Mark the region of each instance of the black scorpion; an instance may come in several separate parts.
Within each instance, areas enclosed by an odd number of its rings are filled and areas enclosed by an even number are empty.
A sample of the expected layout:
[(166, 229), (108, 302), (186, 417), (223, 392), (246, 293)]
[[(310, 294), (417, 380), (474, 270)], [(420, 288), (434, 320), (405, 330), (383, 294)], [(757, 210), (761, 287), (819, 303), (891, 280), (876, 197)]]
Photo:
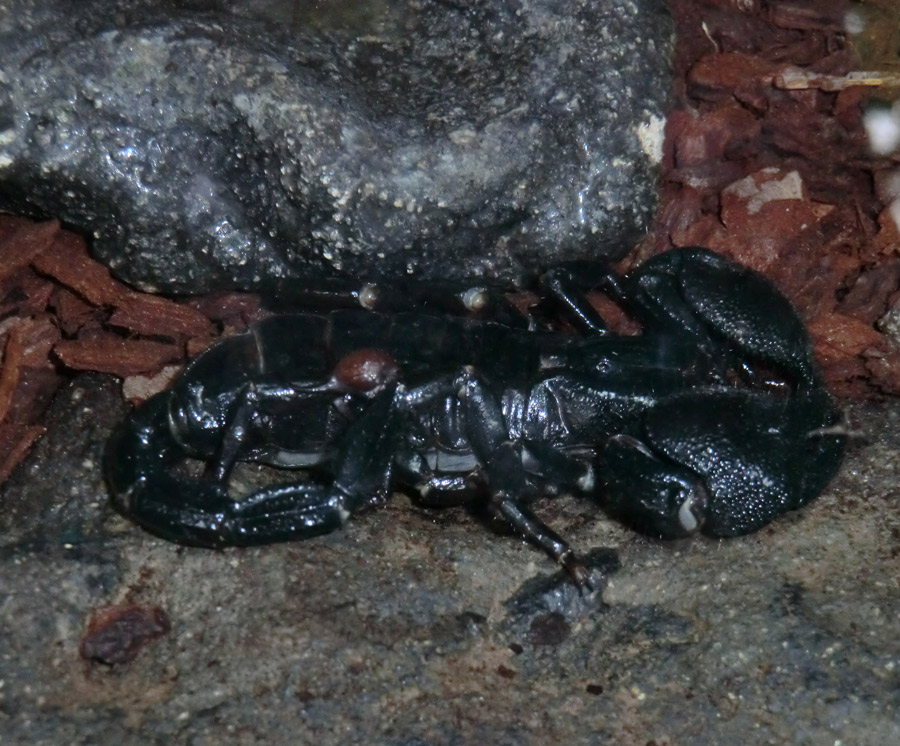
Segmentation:
[[(847, 438), (817, 368), (804, 327), (787, 300), (763, 276), (701, 248), (663, 253), (622, 278), (587, 266), (566, 266), (544, 275), (540, 308), (561, 312), (577, 331), (568, 334), (522, 320), (501, 302), (492, 319), (451, 316), (425, 303), (413, 310), (382, 313), (358, 308), (272, 316), (215, 345), (190, 364), (170, 389), (145, 401), (113, 435), (106, 451), (105, 472), (115, 508), (153, 533), (179, 543), (210, 547), (254, 545), (312, 537), (340, 528), (353, 513), (384, 503), (394, 489), (404, 488), (425, 505), (442, 506), (477, 500), (564, 566), (579, 584), (588, 584), (588, 574), (569, 545), (531, 511), (534, 499), (563, 491), (595, 497), (613, 515), (656, 537), (680, 537), (699, 532), (720, 538), (750, 533), (818, 496), (838, 468)], [(267, 487), (244, 497), (229, 494), (230, 475), (237, 461), (255, 461), (309, 473), (304, 481)], [(611, 334), (585, 294), (599, 288), (641, 323), (643, 333), (632, 336)], [(206, 461), (203, 478), (181, 477), (176, 467), (189, 456)], [(491, 296), (485, 289), (469, 305)]]

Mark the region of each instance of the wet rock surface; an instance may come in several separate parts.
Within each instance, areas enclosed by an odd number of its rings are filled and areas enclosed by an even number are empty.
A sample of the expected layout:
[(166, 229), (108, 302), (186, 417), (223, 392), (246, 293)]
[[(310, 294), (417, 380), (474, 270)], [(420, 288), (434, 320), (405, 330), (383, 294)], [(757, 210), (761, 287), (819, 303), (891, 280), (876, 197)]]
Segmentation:
[(670, 100), (673, 29), (662, 0), (440, 2), (433, 0), (349, 3), (336, 13), (329, 3), (316, 13), (315, 4), (134, 0), (111, 7), (107, 1), (7, 0), (0, 13), (0, 209), (57, 217), (94, 237), (94, 252), (122, 278), (147, 290), (197, 293), (223, 287), (254, 287), (267, 278), (410, 273), (427, 277), (487, 276), (508, 279), (565, 258), (621, 256), (649, 226), (654, 211), (664, 116)]
[[(864, 433), (829, 490), (805, 509), (743, 539), (665, 543), (643, 538), (608, 520), (591, 504), (565, 497), (542, 503), (540, 512), (587, 554), (598, 577), (596, 593), (579, 596), (540, 553), (511, 536), (495, 534), (461, 510), (427, 511), (398, 496), (383, 510), (356, 518), (344, 532), (297, 544), (217, 552), (180, 548), (149, 536), (109, 510), (98, 466), (104, 438), (124, 409), (114, 384), (100, 376), (81, 376), (59, 395), (48, 434), (0, 494), (0, 730), (8, 744), (121, 742), (388, 744), (735, 744), (896, 743), (900, 735), (898, 576), (900, 533), (896, 463), (900, 463), (900, 403), (853, 405), (850, 421)], [(96, 611), (109, 606), (159, 607), (172, 623), (170, 632), (145, 644), (132, 662), (109, 666), (84, 660), (78, 651)]]

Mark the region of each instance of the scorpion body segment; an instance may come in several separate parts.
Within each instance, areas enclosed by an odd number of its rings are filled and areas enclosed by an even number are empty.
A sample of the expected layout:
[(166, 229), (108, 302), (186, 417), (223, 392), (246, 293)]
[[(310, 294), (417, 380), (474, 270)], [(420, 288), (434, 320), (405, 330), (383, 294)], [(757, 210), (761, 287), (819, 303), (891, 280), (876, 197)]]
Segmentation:
[[(479, 320), (420, 308), (383, 313), (357, 308), (273, 316), (214, 346), (189, 365), (170, 389), (149, 399), (112, 435), (104, 467), (114, 506), (127, 516), (165, 539), (203, 546), (248, 545), (310, 537), (336, 529), (352, 514), (384, 502), (396, 488), (406, 489), (425, 504), (439, 506), (478, 500), (567, 568), (578, 583), (588, 583), (586, 572), (567, 543), (532, 512), (534, 499), (564, 491), (595, 497), (614, 515), (651, 534), (670, 538), (701, 532), (718, 537), (750, 533), (819, 494), (836, 470), (846, 444), (802, 325), (786, 300), (761, 276), (713, 253), (691, 248), (658, 256), (624, 278), (583, 266), (563, 266), (546, 275), (540, 287), (542, 304), (562, 314), (577, 330), (571, 334), (509, 322), (509, 310)], [(255, 461), (307, 471), (305, 481), (265, 488), (246, 496), (229, 494), (230, 474), (237, 461)], [(594, 288), (605, 292), (643, 324), (642, 335), (612, 335), (584, 294)], [(176, 467), (189, 456), (206, 463), (201, 479), (178, 476)]]

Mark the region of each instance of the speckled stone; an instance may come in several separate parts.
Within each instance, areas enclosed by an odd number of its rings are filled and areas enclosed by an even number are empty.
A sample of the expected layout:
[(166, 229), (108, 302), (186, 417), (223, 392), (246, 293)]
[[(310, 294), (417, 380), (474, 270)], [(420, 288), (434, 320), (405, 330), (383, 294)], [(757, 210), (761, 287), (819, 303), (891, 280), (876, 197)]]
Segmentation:
[(54, 215), (93, 237), (94, 252), (122, 278), (145, 289), (194, 293), (222, 287), (252, 288), (267, 278), (409, 274), (439, 278), (485, 276), (506, 281), (566, 258), (620, 257), (648, 227), (656, 204), (656, 177), (670, 87), (673, 28), (662, 0), (394, 0), (329, 3), (130, 0), (112, 5), (106, 0), (0, 0), (0, 209)]

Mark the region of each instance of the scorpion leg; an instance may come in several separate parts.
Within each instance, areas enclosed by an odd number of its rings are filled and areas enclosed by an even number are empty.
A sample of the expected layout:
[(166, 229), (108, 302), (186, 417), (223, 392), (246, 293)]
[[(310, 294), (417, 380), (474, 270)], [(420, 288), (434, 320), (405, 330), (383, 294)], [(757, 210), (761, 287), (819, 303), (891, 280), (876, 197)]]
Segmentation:
[(483, 467), (491, 495), (489, 505), (490, 512), (507, 520), (522, 536), (534, 543), (566, 569), (579, 587), (591, 587), (590, 573), (566, 541), (536, 516), (527, 505), (533, 490), (523, 464), (523, 445), (521, 441), (510, 440), (499, 400), (470, 368), (464, 374), (463, 388), (468, 435), (474, 452)]
[(299, 387), (277, 384), (259, 384), (250, 382), (243, 385), (237, 392), (225, 418), (222, 434), (214, 455), (206, 464), (204, 478), (225, 486), (236, 463), (242, 460), (266, 461), (257, 454), (253, 455), (254, 446), (266, 443), (272, 429), (273, 415), (266, 410), (266, 404), (272, 402), (278, 403), (300, 395), (339, 394), (332, 383)]
[(239, 460), (252, 430), (259, 417), (259, 393), (254, 383), (244, 385), (236, 397), (228, 417), (228, 422), (215, 457), (207, 463), (204, 476), (207, 480), (216, 482), (224, 486), (227, 482), (235, 463)]
[(542, 291), (561, 313), (581, 331), (595, 335), (608, 335), (609, 331), (606, 322), (588, 299), (586, 293), (605, 284), (608, 278), (608, 268), (598, 262), (568, 262), (551, 269), (540, 278), (539, 284)]
[(358, 420), (345, 433), (338, 446), (331, 470), (334, 479), (328, 483), (317, 482), (282, 485), (265, 488), (232, 503), (225, 517), (226, 545), (245, 546), (308, 538), (333, 531), (343, 525), (350, 515), (364, 508), (384, 502), (389, 495), (396, 445), (397, 415), (403, 394), (401, 387), (391, 386), (376, 395)]
[(528, 488), (521, 469), (521, 445), (508, 440), (499, 446), (491, 456), (488, 471), (490, 475), (503, 475), (492, 479), (490, 487), (492, 494), (490, 508), (496, 514), (502, 517), (522, 535), (537, 545), (548, 555), (564, 567), (579, 587), (591, 587), (590, 572), (564, 539), (534, 514), (528, 506), (525, 495)]

